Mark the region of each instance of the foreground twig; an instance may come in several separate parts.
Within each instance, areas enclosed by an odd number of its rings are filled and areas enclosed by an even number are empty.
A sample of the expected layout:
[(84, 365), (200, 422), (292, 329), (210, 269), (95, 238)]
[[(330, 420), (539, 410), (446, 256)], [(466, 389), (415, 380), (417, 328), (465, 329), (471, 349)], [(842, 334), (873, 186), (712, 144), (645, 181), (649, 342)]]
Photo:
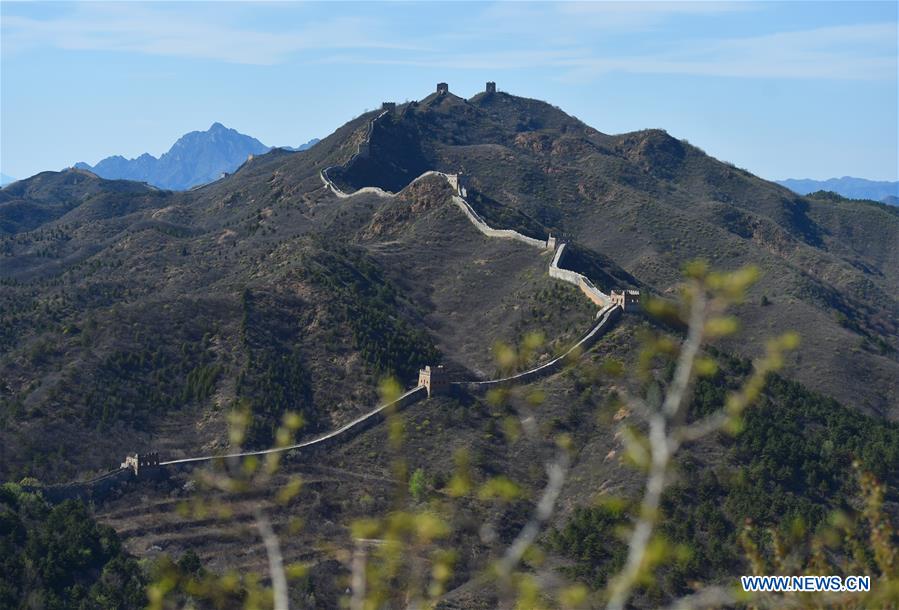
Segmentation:
[(288, 610), (289, 606), (287, 583), (279, 540), (272, 528), (271, 523), (261, 510), (257, 509), (255, 513), (256, 525), (263, 540), (268, 558), (274, 598), (274, 610)]
[(660, 411), (649, 412), (650, 468), (640, 509), (639, 517), (631, 536), (625, 567), (612, 583), (610, 599), (608, 605), (609, 610), (623, 610), (643, 567), (647, 549), (651, 539), (665, 485), (667, 473), (672, 457), (677, 448), (677, 441), (670, 435), (669, 428), (671, 423), (681, 418), (696, 356), (702, 341), (706, 302), (703, 294), (697, 290), (692, 303), (688, 335), (678, 359), (672, 384)]
[(561, 449), (556, 461), (547, 466), (548, 482), (531, 518), (519, 533), (498, 564), (498, 572), (501, 578), (508, 578), (520, 561), (525, 552), (535, 540), (544, 524), (552, 514), (557, 500), (565, 481), (570, 463), (569, 451)]

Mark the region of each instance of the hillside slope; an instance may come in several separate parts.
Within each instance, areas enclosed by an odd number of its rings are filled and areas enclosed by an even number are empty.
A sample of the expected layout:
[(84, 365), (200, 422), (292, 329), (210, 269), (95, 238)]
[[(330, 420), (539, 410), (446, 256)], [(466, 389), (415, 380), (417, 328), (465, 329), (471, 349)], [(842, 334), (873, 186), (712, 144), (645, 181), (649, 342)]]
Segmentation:
[[(421, 365), (444, 362), (459, 379), (496, 376), (495, 343), (517, 344), (536, 331), (547, 337), (528, 363), (542, 362), (563, 350), (591, 324), (596, 311), (576, 288), (547, 276), (550, 252), (481, 234), (453, 202), (446, 179), (431, 177), (411, 183), (425, 169), (464, 174), (468, 200), (489, 223), (543, 239), (551, 234), (568, 243), (571, 265), (604, 290), (629, 286), (664, 297), (677, 291), (682, 263), (701, 256), (725, 270), (756, 263), (766, 275), (738, 312), (745, 325), (739, 343), (721, 343), (725, 372), (703, 383), (697, 407), (710, 408), (749, 366), (723, 354), (759, 355), (765, 338), (783, 329), (798, 328), (805, 342), (784, 373), (807, 386), (777, 380), (768, 387), (747, 436), (690, 448), (678, 501), (669, 507), (673, 537), (695, 527), (701, 555), (665, 594), (692, 581), (747, 569), (716, 546), (750, 517), (769, 526), (790, 515), (817, 515), (845, 501), (848, 462), (860, 455), (885, 477), (899, 446), (897, 395), (899, 217), (891, 208), (824, 195), (799, 197), (656, 130), (613, 136), (602, 134), (546, 103), (498, 93), (463, 99), (447, 93), (354, 118), (307, 152), (276, 150), (254, 157), (220, 180), (187, 192), (160, 191), (139, 183), (105, 180), (82, 170), (40, 174), (0, 193), (0, 477), (64, 481), (113, 468), (127, 452), (158, 450), (168, 459), (224, 452), (229, 447), (228, 416), (236, 406), (253, 409), (246, 446), (267, 448), (285, 410), (303, 414), (303, 439), (350, 421), (377, 403), (379, 381), (392, 373), (408, 388)], [(617, 424), (629, 416), (614, 400), (627, 383), (580, 368), (529, 384), (502, 406), (492, 396), (441, 397), (416, 404), (401, 415), (406, 432), (402, 456), (411, 471), (421, 468), (433, 481), (431, 495), (441, 498), (458, 450), (466, 450), (477, 482), (501, 473), (521, 485), (522, 498), (502, 506), (473, 497), (461, 503), (454, 546), (459, 564), (442, 607), (494, 607), (494, 591), (471, 579), (525, 522), (542, 488), (557, 432), (571, 437), (574, 463), (552, 522), (561, 540), (600, 540), (587, 512), (598, 491), (628, 497), (641, 482), (625, 465)], [(356, 518), (383, 515), (393, 507), (392, 450), (383, 425), (323, 453), (291, 457), (270, 488), (234, 495), (227, 516), (178, 512), (196, 484), (187, 472), (157, 483), (140, 482), (95, 507), (99, 519), (117, 529), (128, 550), (141, 557), (195, 550), (213, 570), (266, 570), (265, 551), (251, 523), (260, 506), (271, 514), (287, 559), (312, 565), (302, 596), (307, 607), (336, 608), (346, 570), (335, 558), (353, 549), (349, 525)], [(639, 336), (659, 326), (644, 317), (626, 315), (580, 364), (615, 360), (629, 372), (637, 365)], [(558, 559), (596, 585), (609, 557), (588, 548), (555, 550)], [(538, 443), (506, 433), (510, 418), (526, 410), (533, 415)], [(370, 191), (340, 199), (323, 183), (321, 171), (348, 191), (373, 185), (400, 193), (392, 198)], [(298, 473), (306, 481), (299, 495), (284, 506), (275, 499), (277, 488)], [(496, 537), (485, 542), (483, 524), (496, 529)], [(539, 571), (552, 580), (552, 562)]]
[(899, 418), (898, 349), (899, 336), (899, 212), (878, 204), (817, 197), (805, 198), (710, 157), (697, 148), (656, 129), (608, 137), (545, 103), (500, 93), (478, 95), (467, 101), (450, 93), (407, 104), (372, 124), (370, 155), (354, 159), (336, 178), (350, 188), (371, 184), (395, 191), (424, 168), (468, 174), (474, 198), (501, 202), (557, 234), (566, 235), (599, 252), (663, 295), (675, 288), (684, 262), (701, 257), (724, 269), (750, 264), (758, 265), (765, 275), (742, 310), (750, 340), (731, 347), (747, 355), (758, 354), (765, 336), (789, 329), (799, 330), (805, 341), (803, 351), (791, 364), (790, 374), (809, 385), (867, 412)]
[[(371, 185), (398, 191), (426, 168), (465, 173), (471, 201), (490, 222), (540, 236), (552, 233), (577, 242), (575, 264), (601, 286), (637, 285), (663, 296), (676, 289), (682, 263), (700, 256), (725, 269), (756, 263), (766, 275), (739, 313), (747, 326), (741, 343), (724, 346), (748, 357), (759, 353), (765, 337), (789, 328), (800, 330), (805, 345), (789, 364), (789, 375), (849, 406), (891, 418), (899, 417), (897, 341), (899, 318), (899, 217), (888, 207), (802, 197), (716, 160), (660, 131), (606, 136), (547, 104), (499, 93), (465, 100), (448, 93), (355, 118), (308, 152), (273, 151), (244, 163), (232, 175), (190, 192), (163, 192), (135, 183), (103, 180), (81, 170), (42, 174), (1, 191), (3, 316), (0, 327), (5, 474), (59, 478), (103, 467), (134, 447), (160, 445), (177, 453), (195, 442), (195, 433), (212, 449), (223, 440), (221, 410), (243, 397), (275, 405), (259, 425), (259, 443), (282, 407), (300, 408), (316, 426), (328, 426), (371, 404), (379, 376), (392, 371), (410, 380), (416, 367), (437, 357), (465, 365), (473, 375), (490, 373), (492, 343), (498, 339), (512, 341), (542, 324), (557, 346), (578, 333), (588, 315), (569, 289), (545, 278), (545, 262), (512, 244), (482, 238), (450, 203), (445, 184), (423, 182), (393, 201), (369, 195), (339, 201), (323, 186), (318, 172), (326, 167), (348, 189)], [(59, 445), (63, 461), (44, 451), (47, 444)], [(355, 155), (363, 142), (370, 142), (369, 155)]]

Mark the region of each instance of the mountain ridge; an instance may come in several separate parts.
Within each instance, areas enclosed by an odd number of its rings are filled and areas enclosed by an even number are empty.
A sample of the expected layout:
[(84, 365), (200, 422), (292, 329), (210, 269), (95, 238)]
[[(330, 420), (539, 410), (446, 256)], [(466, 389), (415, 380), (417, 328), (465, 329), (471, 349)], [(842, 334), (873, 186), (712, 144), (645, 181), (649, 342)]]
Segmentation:
[[(290, 378), (303, 398), (308, 420), (322, 427), (357, 404), (370, 403), (377, 371), (415, 368), (428, 340), (439, 346), (446, 360), (489, 372), (493, 340), (515, 343), (539, 322), (553, 338), (581, 329), (573, 320), (584, 314), (576, 303), (562, 314), (538, 300), (566, 303), (577, 294), (533, 278), (546, 272), (509, 246), (486, 243), (453, 206), (446, 186), (426, 180), (405, 190), (422, 169), (465, 174), (471, 206), (491, 225), (542, 237), (549, 232), (575, 243), (573, 267), (602, 289), (621, 278), (661, 296), (678, 289), (682, 264), (700, 257), (725, 270), (753, 262), (765, 275), (740, 311), (750, 337), (730, 348), (749, 357), (764, 347), (764, 337), (795, 326), (805, 338), (803, 355), (788, 362), (789, 374), (859, 410), (896, 418), (896, 252), (890, 247), (899, 233), (899, 220), (882, 206), (858, 204), (839, 198), (802, 197), (712, 158), (657, 129), (607, 136), (544, 102), (498, 93), (465, 99), (449, 94), (399, 106), (372, 124), (383, 111), (360, 114), (303, 154), (276, 149), (244, 162), (233, 174), (191, 192), (160, 191), (134, 182), (105, 180), (84, 171), (46, 172), (1, 191), (0, 210), (4, 318), (0, 338), (9, 349), (0, 366), (15, 382), (0, 397), (33, 417), (54, 419), (59, 401), (94, 425), (121, 426), (125, 433), (104, 439), (95, 454), (79, 457), (69, 467), (90, 469), (154, 433), (153, 421), (180, 405), (175, 371), (198, 365), (227, 371), (214, 395), (221, 405), (256, 388), (248, 380), (239, 389), (225, 379), (292, 374), (270, 350), (302, 350), (312, 381)], [(109, 373), (123, 366), (148, 366), (147, 350), (174, 372), (144, 379), (138, 397)], [(371, 192), (340, 200), (322, 185), (320, 172), (328, 167), (330, 177), (351, 189), (375, 186), (403, 193), (387, 200)], [(335, 329), (322, 315), (336, 299), (351, 331)], [(382, 293), (368, 286), (394, 285), (376, 308), (357, 309)], [(337, 347), (354, 368), (340, 373), (331, 369)], [(9, 468), (29, 470), (27, 442)], [(130, 424), (135, 408), (154, 396), (138, 426)], [(53, 304), (50, 309), (15, 306), (23, 299)], [(65, 422), (54, 422), (48, 433), (65, 440)], [(386, 344), (371, 332), (383, 327), (397, 339)], [(259, 340), (240, 330), (242, 324), (258, 324)], [(52, 372), (63, 358), (75, 363), (60, 376)], [(349, 393), (335, 391), (338, 379), (351, 379)], [(77, 357), (88, 334), (95, 351)], [(106, 387), (80, 387), (92, 377), (105, 380)], [(261, 362), (264, 370), (241, 373), (241, 367)], [(207, 408), (212, 395), (202, 394), (193, 404)], [(175, 450), (189, 439), (173, 432)], [(453, 312), (477, 310), (478, 317), (456, 316)], [(225, 361), (224, 353), (252, 353)]]
[(863, 199), (876, 201), (893, 205), (899, 205), (899, 181), (878, 181), (849, 176), (822, 180), (790, 178), (774, 182), (804, 196), (819, 191), (831, 191), (850, 199)]
[[(170, 190), (185, 190), (211, 182), (236, 169), (251, 155), (263, 154), (273, 149), (252, 137), (241, 133), (218, 122), (214, 122), (206, 131), (192, 131), (181, 136), (170, 148), (158, 158), (148, 153), (144, 153), (130, 160), (121, 155), (113, 155), (103, 159), (93, 166), (84, 162), (78, 162), (72, 167), (91, 171), (102, 178), (135, 180)], [(295, 151), (306, 150), (319, 141), (314, 139), (298, 147), (285, 149)]]
[[(784, 188), (706, 155), (703, 151), (660, 130), (646, 130), (609, 137), (546, 103), (499, 93), (479, 93), (468, 100), (449, 93), (433, 93), (419, 102), (405, 104), (372, 125), (368, 155), (354, 155), (346, 167), (328, 175), (349, 189), (373, 186), (396, 192), (424, 169), (468, 173), (476, 197), (501, 192), (508, 206), (542, 223), (555, 234), (568, 234), (600, 253), (616, 252), (615, 262), (638, 276), (648, 273), (659, 291), (680, 277), (680, 265), (699, 256), (721, 265), (740, 261), (761, 265), (764, 275), (757, 298), (781, 295), (776, 306), (785, 328), (788, 319), (811, 340), (821, 331), (808, 325), (807, 305), (827, 310), (844, 328), (857, 322), (871, 329), (863, 332), (863, 344), (895, 354), (897, 300), (888, 294), (895, 289), (874, 288), (870, 276), (835, 286), (816, 273), (810, 274), (794, 262), (808, 255), (819, 258), (821, 266), (842, 277), (860, 253), (881, 247), (875, 271), (896, 280), (896, 217), (879, 208), (862, 206), (851, 212), (859, 227), (829, 224), (850, 211), (842, 198), (799, 197)], [(809, 349), (835, 370), (857, 365), (864, 356), (838, 356), (823, 343)], [(894, 390), (884, 390), (873, 410), (882, 414), (899, 412)], [(850, 405), (868, 401), (842, 394), (835, 385), (821, 380)], [(606, 225), (612, 220), (619, 230), (596, 232), (587, 227)], [(873, 305), (893, 311), (882, 316), (863, 312)]]
[[(552, 251), (526, 244), (553, 236), (566, 245), (564, 267), (585, 276), (602, 292), (636, 285), (644, 293), (667, 299), (682, 289), (684, 263), (701, 257), (721, 271), (757, 265), (763, 276), (733, 313), (744, 325), (737, 340), (710, 342), (708, 354), (732, 374), (745, 374), (771, 337), (792, 329), (802, 334), (802, 348), (784, 359), (787, 388), (769, 385), (746, 418), (752, 435), (689, 447), (692, 471), (739, 483), (736, 474), (799, 468), (774, 492), (760, 485), (748, 489), (753, 503), (728, 504), (743, 490), (702, 492), (721, 518), (706, 536), (706, 512), (680, 500), (684, 523), (712, 541), (746, 521), (775, 527), (791, 506), (832, 507), (842, 501), (804, 469), (845, 456), (871, 461), (894, 480), (889, 468), (899, 412), (899, 259), (899, 209), (822, 192), (803, 197), (714, 158), (658, 129), (607, 135), (546, 103), (495, 92), (466, 99), (446, 93), (363, 114), (347, 122), (305, 153), (276, 149), (246, 160), (232, 173), (195, 190), (174, 192), (76, 169), (42, 173), (0, 191), (0, 475), (11, 480), (34, 476), (45, 483), (85, 478), (120, 463), (123, 455), (158, 451), (164, 461), (228, 453), (228, 418), (236, 406), (251, 411), (244, 451), (269, 447), (285, 412), (298, 412), (306, 423), (295, 442), (301, 443), (360, 418), (378, 399), (379, 382), (389, 374), (408, 388), (423, 365), (444, 364), (450, 379), (498, 379), (507, 375), (495, 358), (497, 345), (519, 346), (540, 332), (547, 340), (515, 364), (512, 374), (552, 362), (596, 323), (594, 308), (576, 286), (552, 278)], [(571, 483), (561, 490), (552, 528), (568, 527), (581, 507), (595, 506), (596, 489), (610, 489), (623, 498), (639, 493), (641, 478), (625, 467), (618, 424), (631, 423), (619, 397), (644, 388), (635, 375), (606, 376), (590, 365), (633, 371), (640, 367), (641, 335), (660, 333), (678, 343), (678, 331), (642, 315), (623, 315), (571, 370), (535, 380), (521, 393), (509, 391), (509, 410), (472, 392), (432, 397), (400, 412), (407, 468), (449, 481), (458, 451), (470, 453), (472, 481), (485, 481), (500, 471), (522, 488), (522, 501), (503, 509), (473, 496), (457, 539), (461, 567), (451, 588), (459, 607), (489, 607), (490, 592), (473, 580), (488, 558), (478, 524), (500, 519), (510, 533), (523, 525), (546, 480), (543, 464), (555, 455), (554, 432), (566, 432), (574, 448)], [(300, 473), (304, 488), (288, 507), (254, 495), (238, 499), (233, 521), (179, 516), (171, 506), (191, 497), (190, 474), (176, 473), (167, 480), (141, 482), (96, 504), (97, 518), (120, 532), (129, 551), (142, 558), (194, 549), (212, 572), (266, 570), (259, 541), (234, 527), (262, 506), (279, 529), (299, 517), (305, 528), (282, 539), (284, 560), (309, 563), (321, 608), (335, 608), (340, 592), (322, 593), (334, 577), (333, 554), (314, 543), (325, 538), (341, 549), (354, 545), (347, 523), (393, 510), (388, 426), (376, 426), (319, 453), (287, 456), (273, 489)], [(502, 431), (512, 410), (525, 407), (547, 442), (521, 442)], [(717, 376), (698, 380), (696, 396), (717, 409), (740, 380)], [(495, 229), (521, 232), (524, 241), (490, 238), (473, 219)], [(463, 182), (471, 213), (460, 211), (450, 174)], [(731, 575), (746, 569), (718, 558)], [(806, 386), (845, 405), (802, 390)], [(656, 599), (634, 607), (659, 607)], [(545, 397), (535, 409), (530, 396)]]

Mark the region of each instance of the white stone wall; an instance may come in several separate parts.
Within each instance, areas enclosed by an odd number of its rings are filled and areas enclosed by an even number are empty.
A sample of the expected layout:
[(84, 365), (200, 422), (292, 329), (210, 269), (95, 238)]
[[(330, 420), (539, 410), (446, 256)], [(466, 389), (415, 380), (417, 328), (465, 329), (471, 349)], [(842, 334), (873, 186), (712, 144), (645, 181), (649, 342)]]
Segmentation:
[(585, 276), (573, 271), (561, 268), (559, 264), (564, 254), (566, 244), (562, 243), (558, 247), (549, 268), (549, 275), (555, 278), (572, 284), (580, 288), (588, 298), (600, 307), (605, 307), (611, 303), (610, 297), (601, 291)]
[[(366, 187), (349, 195), (335, 186), (328, 176), (328, 172), (334, 167), (329, 167), (320, 171), (320, 177), (324, 183), (334, 194), (340, 198), (346, 198), (354, 194), (360, 194), (364, 192), (373, 193), (382, 197), (391, 195), (388, 192), (376, 187)], [(390, 113), (385, 110), (369, 122), (365, 137), (359, 144), (356, 151), (344, 165), (348, 166), (360, 156), (367, 156), (369, 152), (370, 142), (375, 122)]]
[(513, 230), (505, 229), (495, 229), (489, 226), (476, 212), (465, 199), (458, 195), (453, 195), (453, 202), (457, 205), (480, 232), (488, 236), (515, 240), (530, 246), (542, 249), (546, 249), (546, 241), (540, 240), (523, 235)]
[[(501, 384), (527, 383), (538, 377), (556, 372), (564, 365), (566, 358), (590, 347), (618, 318), (622, 311), (620, 307), (611, 303), (609, 297), (603, 293), (585, 276), (560, 267), (566, 244), (562, 243), (556, 249), (548, 270), (550, 276), (577, 286), (595, 303), (601, 308), (596, 317), (598, 321), (578, 342), (563, 354), (537, 367), (507, 378), (477, 382), (461, 381), (451, 382), (451, 385), (468, 387), (475, 390), (481, 390)], [(381, 405), (341, 427), (316, 438), (287, 447), (217, 456), (201, 456), (161, 462), (160, 466), (176, 467), (219, 459), (236, 458), (305, 449), (327, 447), (367, 428), (381, 420), (387, 407), (401, 408), (427, 397), (426, 387), (419, 385), (405, 393), (393, 402)], [(458, 176), (436, 171), (428, 171), (415, 178), (409, 185), (431, 176), (440, 176), (447, 180), (454, 192), (452, 200), (480, 232), (487, 236), (514, 240), (545, 251), (555, 240), (538, 240), (508, 229), (494, 229), (485, 222), (465, 199), (466, 193), (460, 185)], [(362, 194), (372, 194), (380, 197), (393, 198), (396, 194), (377, 187), (365, 187), (348, 194), (339, 188), (328, 178), (328, 167), (320, 171), (320, 179), (338, 198), (347, 198)], [(367, 150), (374, 123), (389, 112), (385, 110), (369, 123), (366, 138), (348, 163)], [(120, 476), (122, 469), (103, 476)]]
[[(453, 203), (464, 213), (469, 220), (482, 234), (492, 237), (513, 240), (543, 250), (548, 247), (550, 242), (529, 237), (510, 229), (497, 229), (490, 227), (458, 192), (458, 181), (455, 175), (432, 170), (424, 173), (413, 180), (410, 185), (429, 176), (442, 176), (456, 191), (452, 198)], [(610, 303), (610, 298), (593, 284), (585, 275), (559, 267), (566, 244), (562, 243), (557, 247), (548, 272), (551, 277), (570, 283), (578, 287), (596, 306), (604, 307)], [(326, 170), (319, 173), (322, 180), (338, 198), (346, 198), (361, 194), (372, 194), (385, 198), (395, 197), (397, 194), (375, 187), (365, 187), (348, 194), (339, 189), (327, 177)]]
[(370, 425), (379, 421), (383, 417), (386, 410), (391, 407), (400, 409), (426, 398), (427, 392), (425, 386), (418, 386), (408, 391), (395, 400), (381, 405), (337, 429), (315, 438), (304, 442), (285, 447), (239, 453), (221, 456), (205, 456), (160, 462), (160, 466), (174, 466), (186, 464), (193, 464), (217, 459), (238, 458), (286, 452), (292, 450), (318, 448), (327, 446), (335, 441), (343, 439), (365, 429)]
[(513, 376), (499, 379), (476, 382), (452, 382), (452, 385), (463, 386), (475, 391), (483, 391), (495, 386), (519, 383), (527, 383), (539, 377), (551, 374), (561, 369), (567, 358), (589, 348), (621, 315), (621, 308), (616, 305), (608, 304), (597, 314), (598, 322), (573, 346), (563, 354), (541, 365)]

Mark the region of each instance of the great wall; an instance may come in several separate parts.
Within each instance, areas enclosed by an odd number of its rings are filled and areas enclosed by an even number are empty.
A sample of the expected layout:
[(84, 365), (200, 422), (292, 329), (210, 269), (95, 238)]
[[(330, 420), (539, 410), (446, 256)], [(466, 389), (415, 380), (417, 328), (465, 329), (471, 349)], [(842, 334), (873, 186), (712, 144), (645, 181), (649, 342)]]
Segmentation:
[[(366, 430), (383, 420), (387, 413), (396, 411), (432, 396), (460, 390), (478, 393), (497, 387), (528, 383), (561, 370), (565, 364), (590, 348), (624, 313), (639, 308), (639, 292), (634, 290), (612, 290), (608, 295), (599, 290), (586, 276), (560, 266), (565, 253), (566, 243), (557, 243), (551, 234), (547, 240), (539, 240), (508, 229), (496, 229), (488, 225), (467, 200), (468, 183), (467, 176), (430, 170), (413, 179), (405, 188), (430, 177), (443, 177), (453, 190), (452, 201), (481, 233), (490, 237), (513, 240), (553, 254), (548, 270), (549, 276), (576, 286), (599, 308), (595, 318), (596, 322), (577, 342), (562, 354), (532, 369), (504, 378), (489, 380), (449, 380), (443, 366), (426, 366), (420, 370), (418, 385), (406, 391), (396, 399), (378, 406), (337, 429), (311, 439), (288, 446), (228, 454), (199, 456), (161, 462), (158, 453), (128, 455), (118, 468), (87, 481), (39, 488), (51, 502), (70, 498), (99, 499), (125, 481), (164, 476), (167, 469), (177, 469), (217, 460), (231, 460), (268, 454), (318, 450), (332, 446)], [(344, 199), (368, 193), (383, 198), (393, 198), (400, 195), (377, 187), (364, 187), (349, 193), (344, 192), (328, 176), (333, 166), (322, 169), (319, 174), (321, 181), (337, 198)], [(369, 154), (371, 138), (375, 123), (397, 108), (394, 102), (385, 102), (380, 113), (368, 123), (366, 133), (357, 150), (342, 166), (347, 168), (357, 158)], [(437, 95), (448, 94), (447, 83), (438, 83)], [(487, 94), (495, 93), (495, 83), (487, 82)]]

